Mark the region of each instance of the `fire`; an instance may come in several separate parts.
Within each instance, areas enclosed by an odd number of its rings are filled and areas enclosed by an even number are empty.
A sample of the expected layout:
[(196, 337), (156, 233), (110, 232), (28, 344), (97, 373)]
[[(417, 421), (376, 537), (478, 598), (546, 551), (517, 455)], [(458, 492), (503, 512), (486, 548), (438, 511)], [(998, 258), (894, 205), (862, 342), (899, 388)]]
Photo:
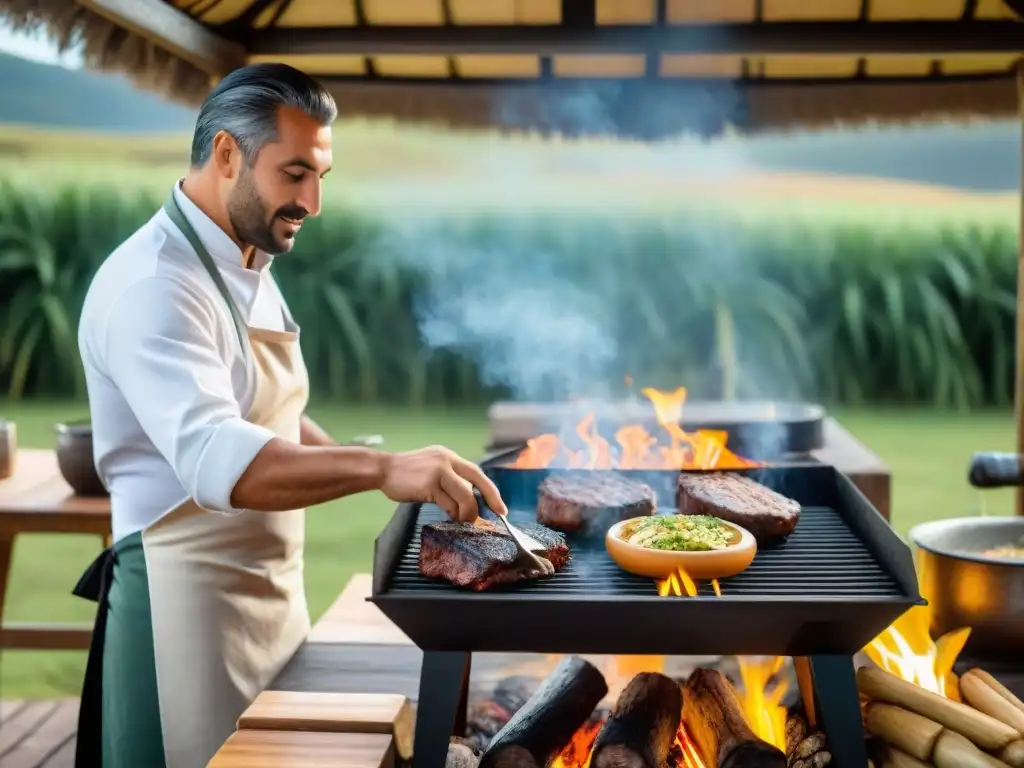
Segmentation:
[(953, 667), (971, 632), (971, 628), (967, 627), (954, 630), (933, 641), (929, 631), (931, 616), (929, 606), (916, 606), (905, 613), (870, 643), (864, 650), (871, 660), (881, 667), (905, 680), (947, 698), (958, 699), (959, 694)]
[(575, 733), (572, 740), (552, 763), (550, 768), (589, 768), (591, 755), (595, 741), (602, 723), (598, 721), (584, 725)]
[[(695, 581), (680, 567), (666, 579), (656, 581), (657, 589), (659, 596), (681, 596), (686, 595), (694, 598), (698, 593), (698, 588)], [(721, 588), (717, 579), (712, 579), (710, 583), (716, 595), (721, 596)]]
[(751, 728), (758, 737), (785, 752), (786, 746), (786, 727), (787, 709), (781, 702), (788, 689), (787, 680), (779, 679), (775, 686), (770, 688), (771, 682), (780, 671), (785, 661), (785, 657), (769, 657), (765, 659), (746, 657), (737, 657), (743, 691), (737, 691), (743, 711)]
[(563, 465), (569, 468), (594, 469), (739, 469), (758, 466), (757, 462), (744, 459), (727, 449), (728, 432), (702, 429), (689, 434), (680, 426), (687, 390), (681, 387), (671, 392), (644, 387), (642, 394), (650, 401), (659, 426), (667, 434), (668, 442), (662, 442), (639, 424), (628, 424), (618, 429), (614, 436), (615, 447), (598, 433), (595, 413), (588, 413), (575, 427), (580, 448), (574, 449), (564, 444), (556, 434), (544, 434), (527, 441), (527, 446), (517, 457), (511, 466), (523, 469), (537, 469)]

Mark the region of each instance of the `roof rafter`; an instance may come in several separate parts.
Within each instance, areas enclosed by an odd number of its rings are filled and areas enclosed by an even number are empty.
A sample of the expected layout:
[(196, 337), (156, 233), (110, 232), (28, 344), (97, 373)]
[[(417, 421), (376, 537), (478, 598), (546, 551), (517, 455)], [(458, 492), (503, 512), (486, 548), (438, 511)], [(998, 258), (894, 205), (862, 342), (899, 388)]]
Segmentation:
[(225, 39), (185, 13), (162, 0), (78, 0), (78, 4), (124, 29), (138, 35), (184, 60), (201, 70), (212, 75), (222, 75), (245, 64), (246, 49), (238, 43)]
[(242, 41), (250, 53), (265, 55), (324, 54), (382, 55), (387, 54), (455, 55), (462, 54), (531, 54), (535, 55), (651, 53), (759, 55), (840, 54), (1024, 53), (1024, 23), (1013, 21), (918, 21), (910, 22), (786, 22), (709, 25), (675, 25), (653, 26), (599, 25), (592, 28), (576, 28), (559, 25), (439, 26), (378, 26), (249, 30)]

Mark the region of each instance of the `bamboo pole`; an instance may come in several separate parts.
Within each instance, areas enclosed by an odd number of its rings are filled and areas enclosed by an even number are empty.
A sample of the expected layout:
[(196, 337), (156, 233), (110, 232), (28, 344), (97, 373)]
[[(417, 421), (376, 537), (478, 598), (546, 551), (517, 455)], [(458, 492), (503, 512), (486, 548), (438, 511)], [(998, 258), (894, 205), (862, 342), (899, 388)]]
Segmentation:
[[(1016, 363), (1014, 400), (1017, 431), (1017, 454), (1024, 454), (1024, 157), (1022, 157), (1020, 203), (1020, 226), (1018, 252), (1016, 340)], [(1018, 118), (1021, 123), (1021, 138), (1022, 154), (1024, 154), (1024, 60), (1018, 60), (1016, 73), (1018, 108)], [(1024, 516), (1024, 487), (1018, 486), (1016, 490), (1016, 513)]]

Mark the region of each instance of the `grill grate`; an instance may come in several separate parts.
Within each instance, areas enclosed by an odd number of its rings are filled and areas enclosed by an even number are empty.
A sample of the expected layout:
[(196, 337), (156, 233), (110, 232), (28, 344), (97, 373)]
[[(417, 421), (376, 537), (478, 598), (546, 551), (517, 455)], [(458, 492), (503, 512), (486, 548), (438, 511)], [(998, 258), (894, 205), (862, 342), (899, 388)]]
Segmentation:
[[(802, 509), (800, 522), (793, 534), (781, 545), (759, 551), (751, 565), (740, 574), (720, 581), (722, 597), (717, 598), (709, 581), (699, 583), (699, 596), (717, 599), (740, 598), (898, 598), (906, 595), (834, 509), (820, 506), (807, 506)], [(551, 578), (487, 590), (489, 596), (551, 599), (592, 596), (652, 597), (658, 595), (653, 580), (626, 573), (610, 560), (601, 541), (582, 544), (570, 540), (572, 559), (567, 567)], [(409, 543), (392, 575), (386, 594), (394, 596), (442, 595), (467, 592), (447, 583), (423, 578), (418, 571), (419, 544), (422, 525), (447, 519), (445, 513), (436, 506), (424, 504)], [(534, 518), (532, 511), (513, 509), (510, 516), (513, 523), (531, 522)]]

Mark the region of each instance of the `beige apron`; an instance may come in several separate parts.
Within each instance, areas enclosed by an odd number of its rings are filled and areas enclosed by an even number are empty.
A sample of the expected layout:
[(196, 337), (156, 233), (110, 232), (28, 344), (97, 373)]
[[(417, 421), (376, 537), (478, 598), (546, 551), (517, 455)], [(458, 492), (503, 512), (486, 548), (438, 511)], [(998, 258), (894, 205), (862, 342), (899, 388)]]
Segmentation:
[[(244, 511), (233, 516), (206, 511), (190, 500), (142, 532), (149, 583), (161, 725), (167, 768), (194, 768), (203, 767), (235, 729), (238, 717), (290, 659), (309, 632), (310, 624), (303, 581), (304, 510), (281, 512)], [(299, 352), (297, 333), (247, 329), (257, 374), (255, 396), (246, 421), (269, 428), (281, 439), (299, 443), (301, 418), (308, 400), (308, 377)]]

